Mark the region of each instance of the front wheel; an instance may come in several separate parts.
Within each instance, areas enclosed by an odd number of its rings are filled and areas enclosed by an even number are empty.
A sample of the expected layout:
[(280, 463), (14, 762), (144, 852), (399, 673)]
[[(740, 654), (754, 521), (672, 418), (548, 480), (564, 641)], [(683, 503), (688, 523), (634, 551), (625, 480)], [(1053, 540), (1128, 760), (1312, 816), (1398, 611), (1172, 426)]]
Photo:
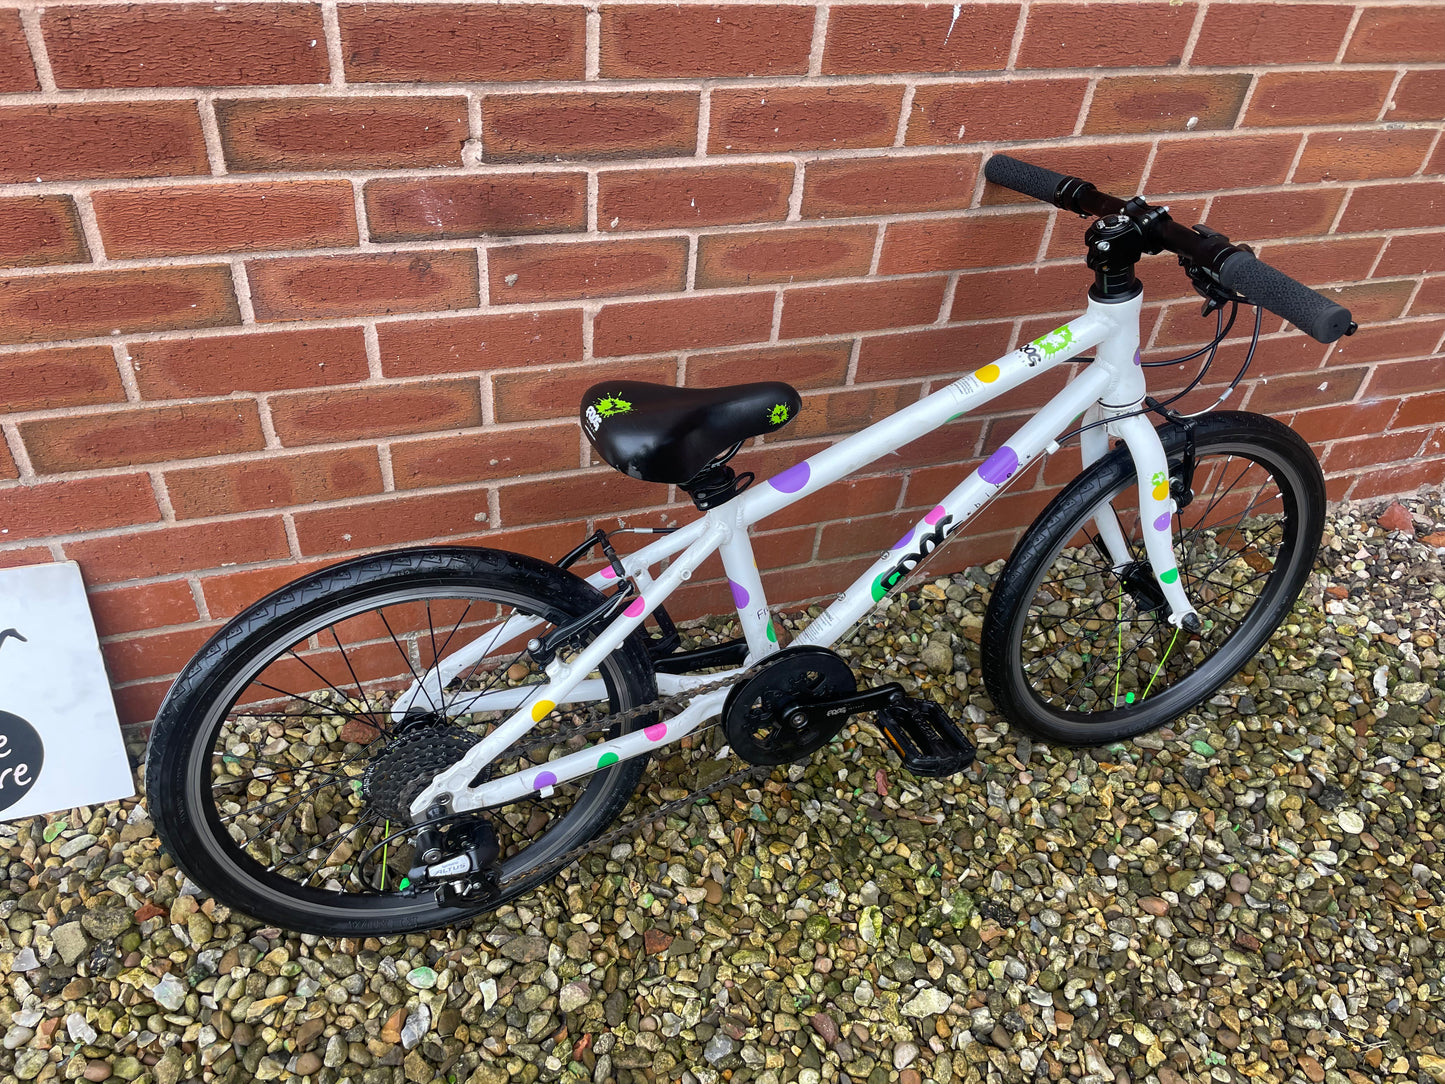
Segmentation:
[[(297, 931), (343, 937), (419, 931), (448, 924), (526, 891), (551, 874), (528, 872), (596, 836), (621, 812), (644, 771), (645, 758), (633, 758), (485, 813), (500, 851), (498, 874), (506, 889), (477, 906), (441, 905), (433, 892), (408, 893), (405, 878), (416, 857), (409, 805), (437, 772), (456, 762), (528, 693), (524, 687), (546, 681), (526, 647), (528, 641), (595, 608), (602, 596), (578, 577), (530, 557), (479, 548), (432, 547), (361, 558), (309, 575), (259, 601), (220, 630), (180, 675), (158, 714), (147, 755), (146, 788), (150, 811), (163, 843), (182, 870), (208, 892), (255, 917)], [(487, 770), (495, 776), (546, 762), (601, 734), (606, 715), (644, 706), (656, 697), (655, 678), (641, 639), (636, 633), (604, 659), (591, 681), (601, 701), (555, 711)], [(578, 732), (581, 712), (599, 719), (593, 736)], [(613, 729), (646, 725), (640, 712)], [(546, 736), (564, 726), (570, 732), (554, 745)]]
[[(1185, 490), (1186, 433), (1176, 424), (1160, 428), (1177, 506), (1171, 533), (1183, 588), (1202, 621), (1197, 634), (1173, 626), (1143, 544), (1134, 464), (1126, 448), (1118, 448), (1087, 469), (1057, 496), (1020, 539), (997, 583), (985, 617), (981, 662), (985, 684), (996, 706), (1010, 722), (1048, 740), (1071, 745), (1102, 745), (1148, 732), (1202, 703), (1247, 664), (1281, 623), (1306, 582), (1322, 537), (1326, 497), (1319, 464), (1306, 442), (1286, 426), (1257, 414), (1225, 412), (1203, 416), (1194, 425), (1196, 466)], [(1104, 502), (1112, 507), (1131, 552), (1128, 560), (1116, 566), (1093, 523)]]

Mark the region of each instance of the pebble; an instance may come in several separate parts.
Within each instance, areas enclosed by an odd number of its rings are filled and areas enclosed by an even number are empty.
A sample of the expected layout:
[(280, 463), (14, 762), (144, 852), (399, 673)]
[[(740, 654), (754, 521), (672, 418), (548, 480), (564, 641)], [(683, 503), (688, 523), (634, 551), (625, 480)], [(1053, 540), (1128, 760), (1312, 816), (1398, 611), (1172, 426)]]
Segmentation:
[(1365, 821), (1356, 811), (1349, 809), (1342, 809), (1337, 814), (1337, 821), (1341, 830), (1351, 835), (1358, 835), (1365, 830)]

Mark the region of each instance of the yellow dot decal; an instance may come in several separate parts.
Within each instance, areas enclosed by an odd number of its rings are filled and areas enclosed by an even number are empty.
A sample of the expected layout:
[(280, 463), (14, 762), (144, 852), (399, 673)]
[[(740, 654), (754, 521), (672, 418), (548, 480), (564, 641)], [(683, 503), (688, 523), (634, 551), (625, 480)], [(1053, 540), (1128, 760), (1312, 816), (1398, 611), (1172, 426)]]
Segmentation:
[(990, 364), (974, 372), (975, 376), (984, 383), (991, 383), (997, 380), (1000, 375), (1000, 368), (995, 364)]
[(1152, 495), (1155, 500), (1164, 500), (1168, 498), (1170, 492), (1168, 482), (1153, 486)]
[(556, 706), (554, 702), (546, 699), (541, 699), (532, 706), (531, 713), (533, 720), (539, 722), (547, 716)]

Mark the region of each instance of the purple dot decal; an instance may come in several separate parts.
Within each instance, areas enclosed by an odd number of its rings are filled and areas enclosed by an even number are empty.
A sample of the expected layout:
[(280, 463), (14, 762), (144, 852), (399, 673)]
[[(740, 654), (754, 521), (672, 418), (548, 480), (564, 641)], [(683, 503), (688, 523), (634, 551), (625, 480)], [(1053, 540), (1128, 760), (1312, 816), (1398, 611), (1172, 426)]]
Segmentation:
[(616, 571), (610, 566), (602, 569), (600, 575), (605, 579), (616, 579)]
[(914, 531), (911, 527), (890, 549), (900, 549), (910, 542), (914, 535)]
[(770, 486), (783, 493), (795, 493), (803, 489), (810, 477), (810, 468), (807, 461), (803, 461), (785, 470), (768, 481)]
[(1158, 517), (1155, 521), (1153, 526), (1157, 530), (1163, 532), (1169, 532), (1171, 524), (1171, 513), (1166, 512)]
[(742, 609), (748, 605), (750, 597), (748, 592), (745, 587), (729, 579), (729, 584), (734, 602), (738, 609)]
[(665, 737), (667, 730), (666, 723), (657, 723), (644, 728), (644, 733), (648, 740), (654, 742), (660, 741)]
[(557, 782), (557, 777), (552, 771), (541, 771), (534, 779), (534, 788), (539, 790), (548, 787), (554, 786)]
[(1133, 361), (1136, 366), (1142, 366), (1141, 354), (1139, 349), (1136, 349), (1133, 357)]
[(633, 618), (642, 616), (646, 611), (645, 599), (639, 595), (624, 611), (625, 616)]
[(979, 469), (980, 476), (987, 482), (994, 485), (1002, 484), (1018, 469), (1019, 461), (1017, 454), (1005, 444), (992, 454)]
[(931, 525), (938, 523), (946, 514), (946, 510), (941, 504), (933, 508), (924, 518), (925, 523)]

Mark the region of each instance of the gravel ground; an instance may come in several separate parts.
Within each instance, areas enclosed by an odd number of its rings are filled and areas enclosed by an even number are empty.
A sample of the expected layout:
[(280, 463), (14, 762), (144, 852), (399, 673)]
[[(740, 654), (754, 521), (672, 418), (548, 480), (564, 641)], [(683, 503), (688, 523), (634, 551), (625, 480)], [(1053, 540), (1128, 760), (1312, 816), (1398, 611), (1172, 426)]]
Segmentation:
[(1416, 526), (1348, 505), (1332, 516), (1321, 565), (1290, 622), (1246, 675), (1202, 711), (1129, 745), (1075, 753), (1032, 742), (992, 719), (975, 667), (984, 591), (996, 567), (932, 582), (895, 602), (898, 625), (865, 629), (849, 650), (861, 673), (910, 681), (972, 722), (981, 758), (963, 779), (912, 781), (867, 725), (751, 791), (724, 791), (691, 817), (650, 828), (475, 927), (380, 940), (334, 941), (265, 928), (194, 892), (160, 852), (142, 804), (128, 801), (0, 827), (9, 872), (0, 893), (0, 1075), (9, 1080), (398, 1082), (544, 1080), (914, 1084), (954, 1081), (1424, 1081), (1445, 1082), (1445, 820), (1439, 810), (1442, 604), (1445, 504), (1430, 494), (1406, 503)]

